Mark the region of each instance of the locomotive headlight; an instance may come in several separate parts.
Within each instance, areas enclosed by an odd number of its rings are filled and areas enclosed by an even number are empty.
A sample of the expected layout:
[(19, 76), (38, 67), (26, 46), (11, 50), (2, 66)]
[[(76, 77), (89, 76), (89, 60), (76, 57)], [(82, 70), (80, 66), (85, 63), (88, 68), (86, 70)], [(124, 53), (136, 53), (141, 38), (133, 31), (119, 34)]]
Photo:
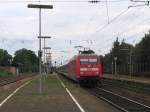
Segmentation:
[(91, 68), (92, 71), (98, 71), (100, 69), (96, 68)]
[(80, 71), (87, 71), (89, 69), (85, 68), (80, 68)]
[(84, 72), (80, 72), (80, 74), (84, 74)]
[(99, 74), (99, 72), (94, 72), (97, 74)]

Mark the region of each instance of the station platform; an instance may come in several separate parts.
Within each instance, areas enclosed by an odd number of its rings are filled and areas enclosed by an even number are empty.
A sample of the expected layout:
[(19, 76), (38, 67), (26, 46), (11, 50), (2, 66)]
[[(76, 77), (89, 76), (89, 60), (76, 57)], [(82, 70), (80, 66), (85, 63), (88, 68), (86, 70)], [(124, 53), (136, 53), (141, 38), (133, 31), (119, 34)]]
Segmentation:
[(146, 84), (150, 85), (150, 76), (149, 78), (145, 77), (137, 77), (126, 75), (117, 75), (107, 74), (103, 74), (103, 76), (101, 77), (106, 78), (113, 79), (125, 81), (128, 81), (137, 83)]
[[(39, 90), (40, 88), (39, 77), (36, 77), (21, 84), (17, 87), (15, 84), (15, 86), (12, 90), (0, 91), (0, 112), (120, 112), (120, 111), (109, 104), (97, 98), (86, 91), (76, 84), (72, 84), (68, 81), (67, 81), (56, 74), (51, 74), (46, 77), (42, 77), (42, 89), (41, 94)], [(15, 93), (12, 91), (16, 91), (16, 92)], [(68, 90), (69, 91), (71, 92), (69, 94)], [(14, 89), (18, 89), (17, 91)], [(13, 87), (9, 88), (12, 89), (12, 88)]]

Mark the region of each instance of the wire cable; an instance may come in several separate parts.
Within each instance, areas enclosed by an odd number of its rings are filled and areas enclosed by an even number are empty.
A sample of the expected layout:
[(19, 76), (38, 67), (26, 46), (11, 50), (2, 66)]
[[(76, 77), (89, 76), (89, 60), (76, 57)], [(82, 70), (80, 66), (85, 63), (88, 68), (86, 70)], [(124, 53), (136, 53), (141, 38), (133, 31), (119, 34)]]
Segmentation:
[[(111, 20), (109, 21), (109, 25), (108, 23), (103, 26), (101, 28), (97, 28), (99, 29), (95, 31), (95, 33), (100, 32), (108, 26), (117, 19), (124, 14), (131, 8), (129, 6), (128, 8), (124, 10), (116, 16)], [(133, 3), (132, 5), (136, 4), (137, 3)]]
[(129, 8), (127, 8), (127, 9), (118, 14), (118, 15), (111, 20), (110, 20), (108, 25), (108, 23), (103, 26), (101, 28), (97, 28), (99, 29), (94, 32), (97, 32), (95, 33), (100, 32), (108, 26), (110, 24), (118, 18), (129, 10)]
[[(92, 4), (100, 3), (100, 2), (104, 3), (107, 1), (101, 0), (103, 1), (99, 0), (71, 0), (73, 1), (65, 0), (60, 1), (62, 0), (41, 0), (41, 2), (54, 2), (67, 3), (80, 3), (84, 2), (82, 3), (87, 2), (88, 4), (88, 2)], [(26, 0), (22, 1), (16, 0), (11, 0), (13, 1), (9, 0), (8, 1), (6, 0), (1, 0), (0, 3), (22, 3), (35, 2), (36, 3), (37, 2), (38, 4), (39, 0)], [(111, 3), (115, 2), (113, 3), (118, 2), (129, 2), (131, 1), (123, 0), (110, 0), (106, 2), (113, 2)]]
[(108, 25), (109, 23), (109, 15), (108, 4), (108, 0), (106, 0), (106, 7), (107, 13)]

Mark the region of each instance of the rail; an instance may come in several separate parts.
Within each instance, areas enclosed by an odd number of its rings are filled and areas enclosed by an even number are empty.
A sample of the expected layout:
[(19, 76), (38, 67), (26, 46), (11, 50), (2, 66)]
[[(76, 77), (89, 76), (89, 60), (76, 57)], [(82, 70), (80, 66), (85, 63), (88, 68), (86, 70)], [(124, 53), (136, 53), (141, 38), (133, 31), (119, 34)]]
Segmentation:
[(3, 78), (0, 78), (0, 87), (2, 87), (2, 86), (10, 84), (18, 81), (28, 77), (31, 77), (31, 75), (27, 75), (29, 76), (15, 76)]
[(106, 101), (117, 108), (123, 111), (124, 112), (150, 112), (150, 106), (145, 105), (136, 101), (132, 100), (128, 98), (117, 94), (112, 92), (99, 87), (94, 88), (88, 90), (93, 93), (91, 94), (93, 94), (97, 97)]

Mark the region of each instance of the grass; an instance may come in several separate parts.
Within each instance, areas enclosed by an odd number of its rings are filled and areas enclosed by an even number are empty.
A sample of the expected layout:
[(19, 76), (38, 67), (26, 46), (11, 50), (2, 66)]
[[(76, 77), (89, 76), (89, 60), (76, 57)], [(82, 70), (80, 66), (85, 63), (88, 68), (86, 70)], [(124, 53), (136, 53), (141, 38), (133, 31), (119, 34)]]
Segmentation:
[(1, 70), (0, 73), (0, 77), (5, 77), (10, 75), (11, 74), (3, 70)]

